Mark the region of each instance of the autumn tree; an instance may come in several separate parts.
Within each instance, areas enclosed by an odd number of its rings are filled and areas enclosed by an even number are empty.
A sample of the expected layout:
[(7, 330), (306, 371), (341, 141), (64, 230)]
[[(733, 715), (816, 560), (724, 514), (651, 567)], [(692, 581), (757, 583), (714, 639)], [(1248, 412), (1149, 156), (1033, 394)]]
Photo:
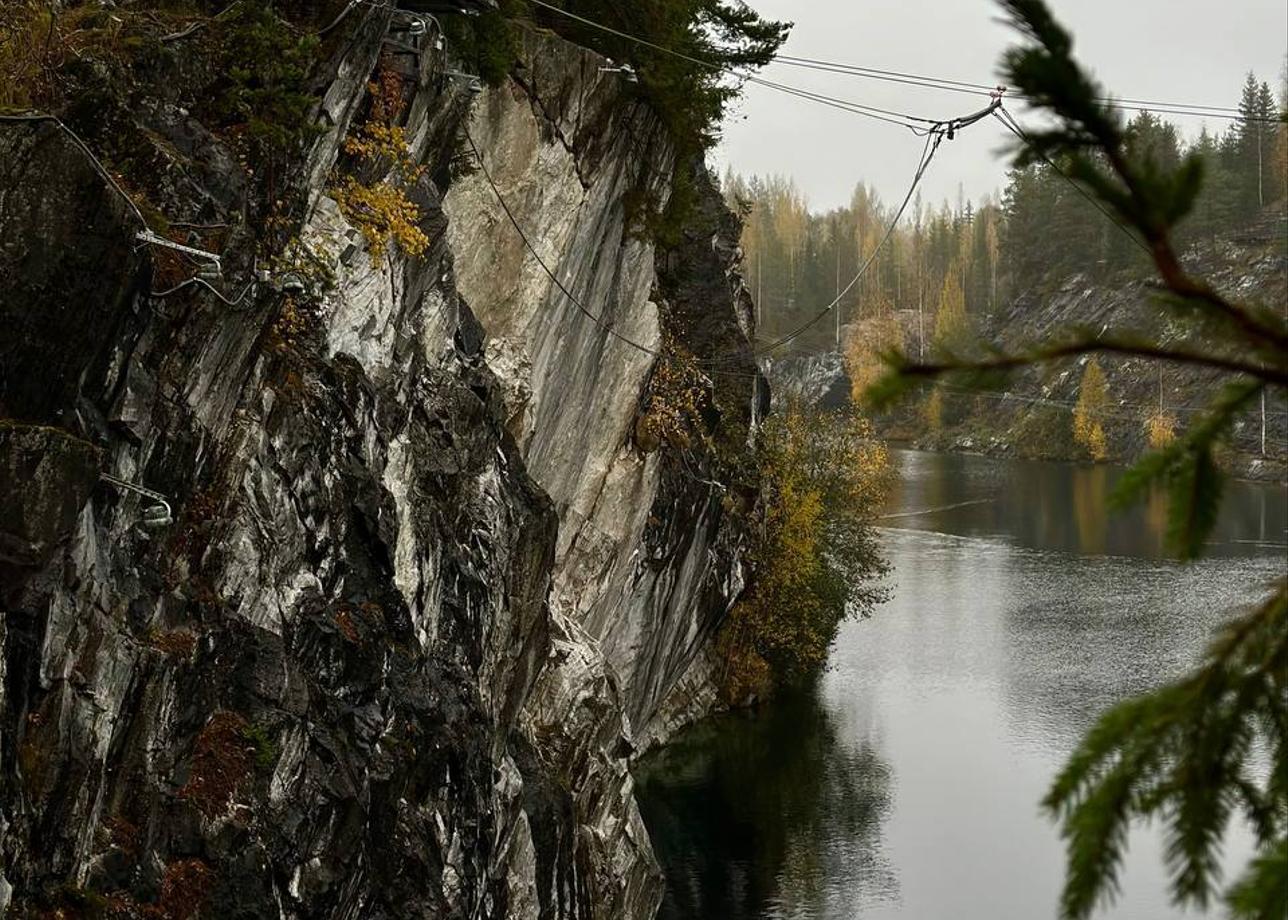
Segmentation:
[(1145, 423), (1147, 443), (1151, 449), (1158, 450), (1171, 445), (1176, 439), (1177, 420), (1174, 416), (1163, 411), (1159, 410), (1151, 413), (1146, 419)]
[(989, 286), (989, 297), (988, 302), (990, 310), (997, 307), (997, 281), (998, 265), (1000, 257), (1000, 237), (998, 227), (999, 220), (995, 209), (988, 209), (987, 214), (987, 219), (984, 232), (985, 250), (988, 268)]
[(1108, 397), (1105, 376), (1097, 359), (1091, 358), (1086, 364), (1079, 389), (1079, 396), (1073, 413), (1072, 428), (1074, 442), (1086, 449), (1092, 460), (1104, 461), (1108, 454), (1105, 426), (1105, 414), (1108, 407)]
[(938, 350), (952, 351), (962, 346), (967, 340), (969, 333), (969, 323), (966, 311), (965, 297), (960, 279), (959, 262), (953, 262), (944, 276), (939, 298), (934, 334), (934, 344)]
[(938, 433), (943, 429), (944, 419), (943, 394), (941, 389), (935, 387), (927, 396), (922, 406), (921, 415), (926, 430), (934, 435)]
[(902, 349), (905, 345), (902, 327), (885, 302), (879, 301), (869, 305), (864, 317), (847, 326), (848, 331), (843, 344), (843, 357), (847, 374), (851, 382), (851, 395), (855, 402), (861, 401), (863, 393), (885, 372), (882, 355), (893, 349)]
[(872, 525), (888, 490), (891, 468), (885, 446), (874, 437), (870, 423), (855, 412), (810, 413), (791, 405), (769, 417), (760, 435), (759, 457), (763, 486), (764, 520), (751, 554), (753, 576), (750, 588), (724, 624), (717, 644), (724, 663), (724, 692), (734, 702), (810, 675), (822, 666), (840, 623), (847, 617), (866, 617), (885, 595), (878, 581), (887, 569)]
[(1158, 450), (1168, 447), (1176, 440), (1176, 433), (1178, 421), (1174, 415), (1167, 411), (1163, 398), (1163, 380), (1160, 366), (1157, 407), (1145, 418), (1145, 426), (1147, 442), (1151, 449)]

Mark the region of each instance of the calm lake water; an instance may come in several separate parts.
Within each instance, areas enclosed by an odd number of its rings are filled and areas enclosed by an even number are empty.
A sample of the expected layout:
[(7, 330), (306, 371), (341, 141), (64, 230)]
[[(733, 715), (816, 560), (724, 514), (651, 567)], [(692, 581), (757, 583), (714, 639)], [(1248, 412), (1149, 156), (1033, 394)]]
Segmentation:
[[(884, 520), (894, 595), (870, 620), (843, 625), (827, 672), (811, 691), (777, 701), (754, 713), (724, 717), (694, 728), (637, 769), (639, 801), (669, 883), (662, 916), (668, 920), (749, 920), (753, 918), (1035, 920), (1053, 917), (1064, 864), (1061, 842), (1036, 804), (1084, 729), (1105, 706), (1168, 679), (1196, 661), (1213, 627), (1287, 566), (1288, 493), (1281, 487), (1234, 484), (1208, 560), (1183, 567), (1161, 557), (1165, 507), (1161, 498), (1129, 515), (1109, 515), (1104, 504), (1117, 472), (1106, 468), (898, 451), (903, 480)], [(1131, 838), (1123, 895), (1102, 917), (1154, 920), (1179, 916), (1166, 900), (1160, 833), (1143, 829)], [(1242, 865), (1251, 845), (1246, 833), (1237, 833), (1227, 849), (1232, 864)]]

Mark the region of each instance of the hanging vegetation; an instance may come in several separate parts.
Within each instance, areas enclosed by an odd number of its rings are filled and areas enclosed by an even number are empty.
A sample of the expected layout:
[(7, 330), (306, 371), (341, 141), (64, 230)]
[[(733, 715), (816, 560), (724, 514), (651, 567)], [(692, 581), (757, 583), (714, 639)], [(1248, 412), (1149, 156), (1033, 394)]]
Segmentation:
[(812, 413), (792, 405), (770, 416), (762, 432), (759, 455), (763, 487), (764, 523), (751, 557), (754, 579), (748, 595), (738, 603), (723, 628), (718, 644), (724, 670), (723, 688), (726, 698), (734, 703), (770, 692), (777, 685), (798, 681), (821, 668), (841, 622), (848, 617), (866, 617), (886, 595), (878, 580), (888, 570), (872, 527), (890, 485), (891, 469), (885, 445), (874, 438), (869, 422), (854, 412)]

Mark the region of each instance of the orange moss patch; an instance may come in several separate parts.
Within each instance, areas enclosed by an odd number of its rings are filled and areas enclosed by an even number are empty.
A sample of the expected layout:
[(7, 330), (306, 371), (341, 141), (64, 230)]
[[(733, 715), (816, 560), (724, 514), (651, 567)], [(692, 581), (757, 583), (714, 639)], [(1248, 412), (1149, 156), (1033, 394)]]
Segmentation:
[(145, 909), (145, 915), (158, 920), (188, 920), (199, 912), (207, 898), (214, 879), (214, 873), (206, 863), (199, 859), (191, 858), (169, 863), (163, 875), (159, 903)]
[(223, 711), (214, 714), (198, 736), (194, 749), (188, 782), (179, 790), (179, 797), (192, 802), (207, 818), (213, 819), (224, 812), (241, 785), (251, 775), (255, 753), (254, 746), (245, 735), (248, 725), (245, 719), (234, 713)]
[(154, 630), (149, 633), (148, 640), (149, 645), (169, 656), (186, 659), (191, 657), (196, 648), (197, 638), (194, 634), (183, 630), (164, 631)]

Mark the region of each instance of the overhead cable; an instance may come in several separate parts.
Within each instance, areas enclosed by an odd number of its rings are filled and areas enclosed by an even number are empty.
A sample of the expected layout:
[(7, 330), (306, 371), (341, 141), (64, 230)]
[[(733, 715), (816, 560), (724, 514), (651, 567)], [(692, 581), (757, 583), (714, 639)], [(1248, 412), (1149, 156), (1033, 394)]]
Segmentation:
[(758, 354), (770, 353), (790, 342), (818, 323), (835, 309), (866, 273), (893, 234), (926, 171), (948, 132), (938, 130), (927, 137), (918, 166), (908, 191), (877, 245), (859, 268), (855, 275), (833, 300), (807, 321), (784, 336), (762, 347)]
[[(792, 67), (894, 83), (975, 95), (992, 91), (994, 87), (984, 84), (936, 77), (907, 72), (886, 70), (824, 60), (776, 54), (772, 62)], [(1256, 116), (1246, 117), (1237, 107), (1178, 102), (1165, 102), (1140, 99), (1103, 96), (1095, 100), (1109, 107), (1135, 111), (1148, 111), (1154, 113), (1218, 118), (1230, 120), (1267, 121)], [(1011, 97), (1031, 102), (1031, 97), (1021, 93), (1012, 93)]]
[(206, 280), (200, 277), (192, 277), (164, 291), (153, 292), (148, 296), (160, 299), (174, 294), (190, 286), (200, 286), (207, 290), (227, 305), (233, 307), (240, 305), (247, 295), (255, 286), (255, 281), (248, 282), (238, 297), (231, 299), (222, 293)]
[(760, 347), (756, 352), (758, 356), (771, 353), (794, 340), (823, 319), (834, 310), (864, 276), (893, 234), (943, 140), (953, 138), (956, 131), (976, 123), (991, 114), (995, 114), (1001, 107), (1001, 99), (995, 99), (988, 107), (977, 112), (941, 123), (936, 123), (928, 133), (917, 168), (907, 192), (877, 245), (862, 264), (850, 282), (838, 293), (834, 299), (803, 324), (776, 340)]
[(537, 251), (496, 184), (481, 153), (473, 140), (472, 136), (466, 126), (465, 137), (485, 179), (506, 216), (527, 249), (536, 260), (539, 266), (561, 292), (583, 315), (610, 335), (627, 345), (641, 352), (655, 357), (660, 356), (661, 352), (638, 342), (618, 332), (593, 313), (570, 291)]
[(835, 107), (844, 108), (858, 114), (884, 121), (899, 119), (899, 126), (915, 130), (918, 124), (933, 124), (933, 119), (882, 109), (828, 96), (759, 77), (747, 70), (707, 61), (590, 19), (541, 0), (530, 0), (534, 5), (630, 42), (688, 62), (713, 72), (730, 74), (747, 82)]
[[(786, 55), (774, 55), (773, 62), (795, 67), (977, 95), (993, 91), (995, 87), (977, 83), (939, 78), (898, 71), (889, 71), (830, 61)], [(678, 58), (713, 71), (730, 73), (751, 83), (795, 95), (811, 92), (760, 77), (747, 70), (720, 64), (693, 56), (598, 22), (542, 0), (530, 0), (534, 5), (612, 35)], [(1274, 119), (1246, 118), (1234, 108), (1198, 104), (1155, 102), (1137, 99), (1116, 99), (1112, 97), (1102, 97), (1097, 101), (1115, 108), (1175, 115), (1257, 121), (1278, 122)], [(930, 120), (812, 93), (820, 98), (814, 100), (881, 112), (916, 122), (925, 122)], [(1012, 98), (1028, 99), (1023, 94)]]
[[(877, 245), (842, 291), (808, 321), (786, 335), (752, 352), (757, 356), (772, 352), (793, 340), (827, 316), (864, 276), (893, 234), (943, 140), (954, 136), (954, 132), (979, 121), (1000, 108), (1000, 100), (996, 100), (983, 110), (943, 122), (933, 122), (926, 132), (926, 139), (909, 189)], [(537, 251), (497, 185), (480, 151), (466, 126), (465, 138), (485, 180), (509, 221), (542, 270), (581, 314), (613, 337), (639, 351), (659, 358), (662, 353), (618, 332), (583, 304), (568, 288)], [(696, 364), (707, 369), (745, 360), (745, 355), (700, 360)]]
[[(50, 123), (58, 127), (85, 155), (95, 171), (118, 195), (126, 204), (143, 228), (136, 236), (143, 244), (163, 246), (207, 260), (218, 268), (221, 259), (215, 254), (183, 246), (154, 233), (140, 209), (98, 158), (89, 146), (71, 129), (57, 117), (43, 113), (26, 113), (15, 115), (0, 115), (0, 122)], [(205, 288), (229, 306), (236, 306), (243, 300), (255, 284), (250, 282), (235, 300), (230, 299), (201, 277), (193, 277), (169, 289), (150, 296), (165, 297), (187, 287), (195, 285)]]
[(55, 125), (70, 138), (86, 156), (99, 176), (121, 197), (145, 229), (149, 229), (147, 222), (139, 208), (104, 166), (85, 142), (59, 119), (55, 116), (42, 113), (26, 113), (15, 115), (0, 115), (0, 122), (47, 122)]

